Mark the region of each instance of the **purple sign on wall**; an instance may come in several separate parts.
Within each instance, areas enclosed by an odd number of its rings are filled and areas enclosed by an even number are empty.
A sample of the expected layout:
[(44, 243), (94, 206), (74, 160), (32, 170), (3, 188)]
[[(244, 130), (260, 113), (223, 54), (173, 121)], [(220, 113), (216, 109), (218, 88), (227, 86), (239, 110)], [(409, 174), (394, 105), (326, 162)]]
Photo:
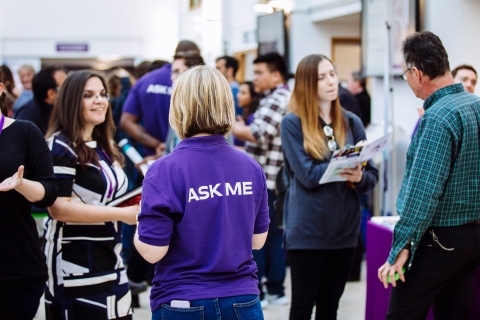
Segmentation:
[(84, 43), (58, 43), (56, 46), (56, 51), (61, 52), (88, 52), (88, 44)]

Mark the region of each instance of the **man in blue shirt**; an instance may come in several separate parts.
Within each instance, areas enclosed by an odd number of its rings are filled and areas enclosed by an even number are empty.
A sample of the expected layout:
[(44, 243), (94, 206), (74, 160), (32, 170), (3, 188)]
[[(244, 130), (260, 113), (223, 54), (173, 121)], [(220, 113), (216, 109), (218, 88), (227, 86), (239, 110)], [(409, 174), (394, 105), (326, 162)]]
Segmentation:
[(13, 105), (13, 109), (14, 113), (16, 112), (24, 105), (33, 98), (32, 83), (33, 78), (35, 74), (34, 68), (30, 65), (22, 65), (18, 70), (18, 74), (24, 90), (22, 92)]
[[(132, 138), (141, 144), (144, 148), (145, 155), (157, 158), (162, 155), (165, 148), (165, 142), (169, 127), (168, 118), (170, 106), (170, 98), (172, 90), (171, 73), (171, 64), (167, 64), (160, 68), (148, 73), (138, 80), (132, 88), (125, 102), (120, 122), (120, 127)], [(199, 47), (194, 43), (190, 41), (181, 41), (176, 48), (176, 54), (180, 52), (195, 52), (200, 53)], [(143, 118), (143, 125), (139, 123)]]
[(239, 84), (235, 78), (237, 72), (239, 68), (239, 64), (238, 60), (233, 57), (229, 56), (223, 56), (216, 59), (216, 69), (220, 71), (225, 77), (230, 86), (234, 100), (235, 107), (235, 111), (236, 115), (242, 115), (243, 111), (238, 105), (237, 95), (239, 91)]

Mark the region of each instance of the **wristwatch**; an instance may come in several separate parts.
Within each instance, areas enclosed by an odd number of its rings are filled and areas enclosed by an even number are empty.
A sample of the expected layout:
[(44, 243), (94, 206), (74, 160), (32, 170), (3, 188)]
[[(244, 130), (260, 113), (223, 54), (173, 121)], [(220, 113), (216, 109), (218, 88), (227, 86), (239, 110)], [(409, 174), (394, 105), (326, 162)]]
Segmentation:
[(411, 243), (407, 243), (402, 249), (405, 249), (410, 251), (411, 249)]

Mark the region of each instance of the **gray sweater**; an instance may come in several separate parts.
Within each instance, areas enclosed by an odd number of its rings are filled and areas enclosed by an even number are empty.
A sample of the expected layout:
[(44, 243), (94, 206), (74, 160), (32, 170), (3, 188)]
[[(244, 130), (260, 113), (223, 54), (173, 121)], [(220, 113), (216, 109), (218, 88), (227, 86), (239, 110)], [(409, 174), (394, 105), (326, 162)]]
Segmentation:
[[(378, 180), (378, 171), (370, 160), (366, 167), (360, 183), (355, 184), (356, 189), (350, 189), (345, 182), (336, 182), (320, 185), (319, 182), (327, 167), (329, 160), (320, 160), (312, 158), (305, 150), (303, 146), (303, 136), (300, 119), (295, 115), (289, 112), (284, 118), (281, 124), (281, 137), (284, 156), (285, 171), (290, 181), (286, 196), (284, 211), (286, 242), (287, 249), (291, 250), (300, 249), (339, 249), (356, 247), (359, 238), (361, 210), (359, 200), (359, 194), (363, 194), (373, 190)], [(366, 139), (364, 127), (360, 119), (351, 112), (344, 111), (349, 127), (346, 143), (354, 146), (358, 141)]]

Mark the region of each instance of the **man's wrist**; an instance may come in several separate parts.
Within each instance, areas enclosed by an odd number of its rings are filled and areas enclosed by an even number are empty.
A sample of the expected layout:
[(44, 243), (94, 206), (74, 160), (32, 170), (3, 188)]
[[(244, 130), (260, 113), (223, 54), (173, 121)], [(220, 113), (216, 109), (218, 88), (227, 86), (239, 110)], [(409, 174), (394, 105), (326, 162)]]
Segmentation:
[(409, 250), (410, 252), (411, 248), (411, 243), (409, 242), (408, 243), (407, 242), (403, 248), (401, 249), (404, 250), (402, 249)]

